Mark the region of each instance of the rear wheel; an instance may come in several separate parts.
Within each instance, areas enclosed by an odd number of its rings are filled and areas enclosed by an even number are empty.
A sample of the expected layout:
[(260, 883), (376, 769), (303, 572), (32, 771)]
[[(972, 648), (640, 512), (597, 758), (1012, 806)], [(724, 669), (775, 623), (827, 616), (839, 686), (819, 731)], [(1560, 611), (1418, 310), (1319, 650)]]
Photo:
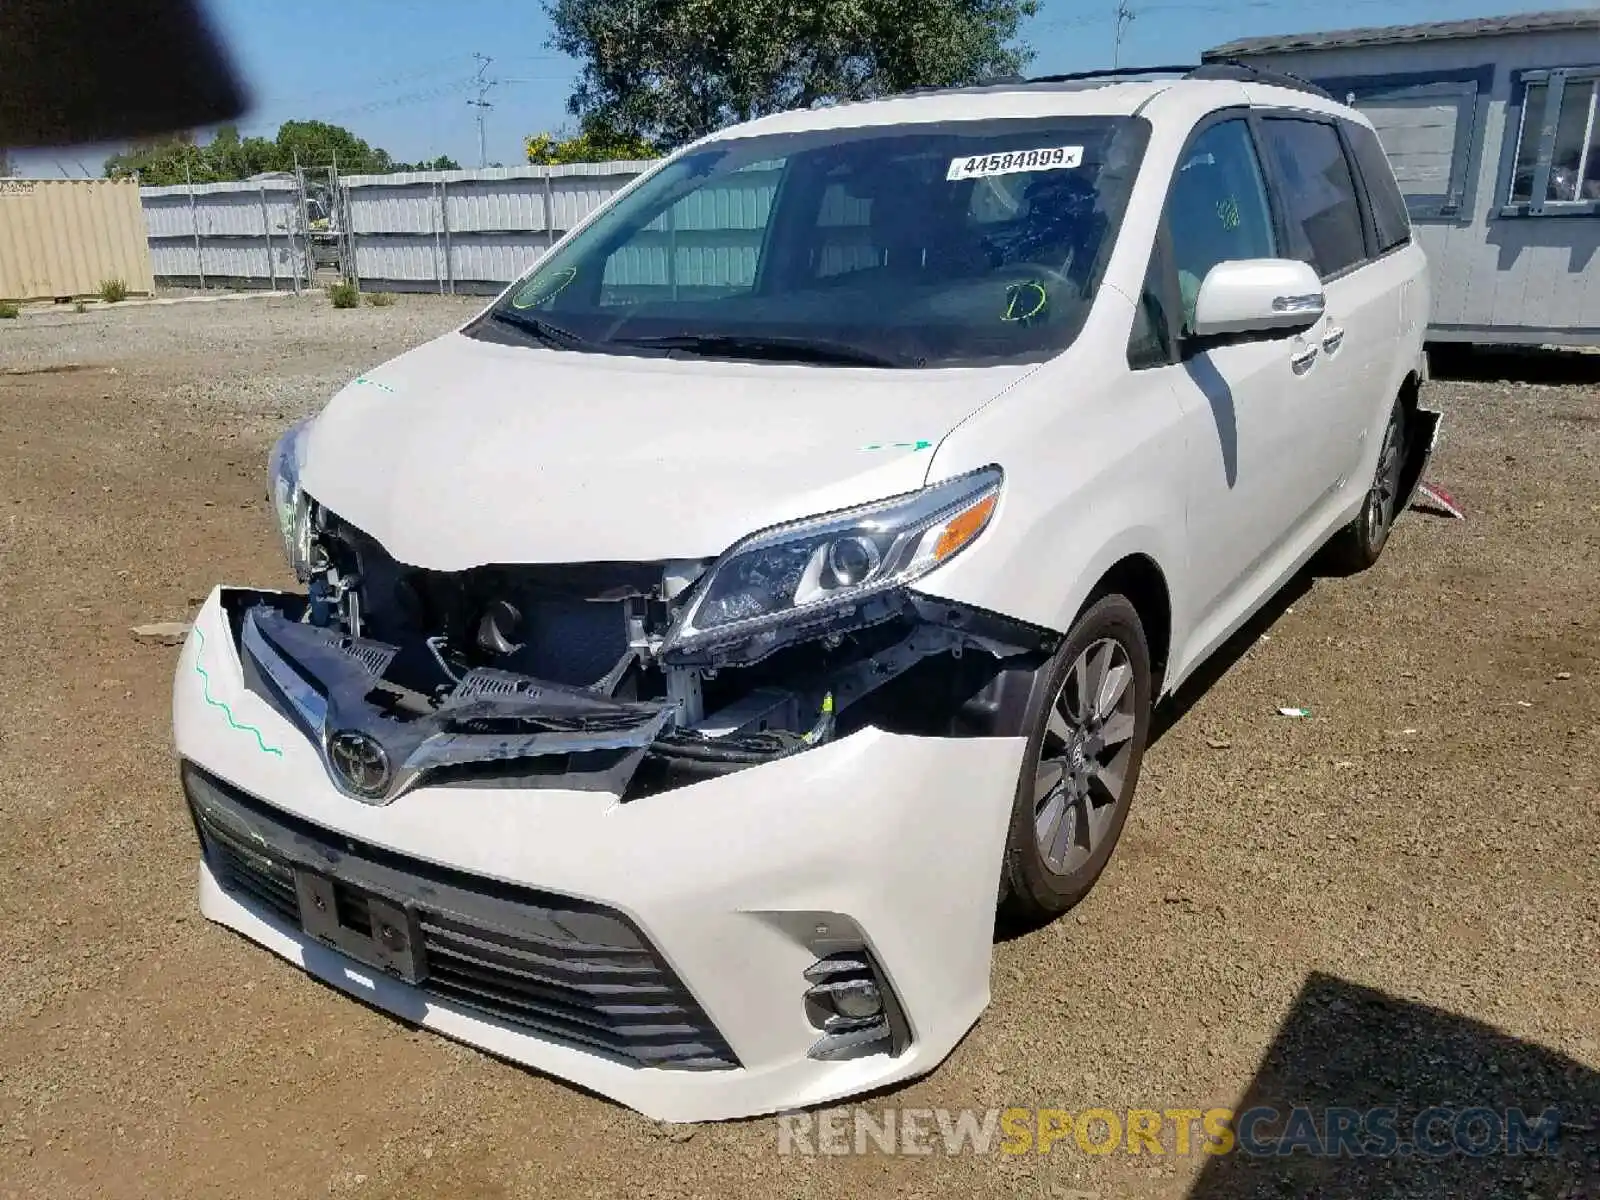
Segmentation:
[(1398, 398), (1391, 411), (1374, 475), (1360, 513), (1355, 520), (1340, 530), (1328, 544), (1327, 561), (1337, 569), (1352, 573), (1366, 569), (1376, 562), (1388, 540), (1400, 501), (1400, 488), (1405, 462), (1406, 437), (1405, 410)]
[(1149, 731), (1152, 681), (1147, 642), (1137, 611), (1124, 596), (1110, 595), (1094, 603), (1076, 623), (1047, 668), (1046, 685), (1039, 690), (1030, 715), (1028, 749), (1015, 797), (1001, 880), (1001, 910), (1009, 919), (1038, 925), (1072, 907), (1089, 892), (1109, 860), (1127, 817)]

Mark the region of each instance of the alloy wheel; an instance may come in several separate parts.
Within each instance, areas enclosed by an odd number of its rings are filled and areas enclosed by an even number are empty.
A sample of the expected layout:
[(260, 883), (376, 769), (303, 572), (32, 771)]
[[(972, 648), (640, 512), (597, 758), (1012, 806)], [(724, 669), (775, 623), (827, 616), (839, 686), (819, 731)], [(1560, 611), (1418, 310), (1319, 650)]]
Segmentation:
[(1096, 640), (1075, 660), (1051, 706), (1041, 747), (1035, 787), (1035, 834), (1040, 854), (1049, 870), (1057, 875), (1070, 873), (1088, 860), (1103, 843), (1118, 805), (1125, 801), (1136, 726), (1136, 699), (1132, 668), (1126, 648), (1112, 638)]
[(1375, 547), (1382, 544), (1394, 519), (1398, 497), (1402, 464), (1401, 453), (1401, 429), (1398, 419), (1390, 419), (1373, 484), (1368, 496), (1368, 516), (1367, 527), (1369, 543)]

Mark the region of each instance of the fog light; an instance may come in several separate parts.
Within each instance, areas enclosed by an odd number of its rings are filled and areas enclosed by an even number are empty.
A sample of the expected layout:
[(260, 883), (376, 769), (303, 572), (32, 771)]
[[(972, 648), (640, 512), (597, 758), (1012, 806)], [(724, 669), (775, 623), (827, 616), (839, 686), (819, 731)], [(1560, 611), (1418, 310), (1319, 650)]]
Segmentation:
[(833, 1006), (840, 1015), (854, 1019), (865, 1019), (879, 1016), (883, 1007), (881, 994), (875, 983), (868, 981), (853, 981), (832, 992), (830, 998)]
[(823, 1034), (811, 1048), (808, 1056), (821, 1060), (840, 1060), (878, 1053), (897, 1055), (910, 1043), (910, 1031), (898, 1002), (870, 953), (864, 947), (827, 953), (803, 973), (810, 986), (804, 994), (808, 1021)]

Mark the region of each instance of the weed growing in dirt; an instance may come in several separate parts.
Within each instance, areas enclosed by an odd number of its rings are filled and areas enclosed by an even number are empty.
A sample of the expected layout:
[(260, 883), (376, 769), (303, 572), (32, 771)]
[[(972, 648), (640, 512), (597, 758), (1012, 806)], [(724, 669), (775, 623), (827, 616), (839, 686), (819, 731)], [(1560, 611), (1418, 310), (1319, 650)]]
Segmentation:
[(15, 301), (0, 301), (0, 319), (17, 319), (20, 313), (20, 307)]
[(108, 279), (101, 282), (99, 288), (100, 298), (107, 303), (117, 303), (126, 299), (128, 295), (128, 290), (124, 281), (120, 279)]
[(350, 280), (344, 280), (339, 282), (328, 285), (326, 291), (332, 306), (338, 309), (348, 309), (357, 307), (360, 302), (361, 295), (357, 284)]
[(366, 298), (368, 304), (374, 307), (387, 307), (392, 306), (395, 302), (395, 298), (393, 294), (387, 293), (369, 293)]
[(81, 314), (88, 312), (87, 304), (84, 301), (80, 300), (74, 304), (74, 312)]

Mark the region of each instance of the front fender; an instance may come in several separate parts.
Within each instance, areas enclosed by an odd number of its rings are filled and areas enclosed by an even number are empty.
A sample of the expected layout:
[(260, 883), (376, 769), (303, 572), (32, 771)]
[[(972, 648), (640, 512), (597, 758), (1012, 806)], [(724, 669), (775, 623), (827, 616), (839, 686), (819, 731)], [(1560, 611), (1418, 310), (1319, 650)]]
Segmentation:
[(1006, 474), (1000, 503), (989, 528), (971, 548), (917, 584), (918, 590), (1065, 632), (1107, 570), (1129, 555), (1142, 555), (1154, 561), (1166, 580), (1173, 613), (1172, 645), (1180, 645), (1187, 619), (1183, 582), (1185, 512), (1185, 417), (1178, 398), (1160, 372), (1130, 372), (1125, 359), (1126, 325), (1113, 337), (1091, 324), (1074, 348), (971, 417), (938, 448), (933, 474), (943, 478), (997, 462)]

